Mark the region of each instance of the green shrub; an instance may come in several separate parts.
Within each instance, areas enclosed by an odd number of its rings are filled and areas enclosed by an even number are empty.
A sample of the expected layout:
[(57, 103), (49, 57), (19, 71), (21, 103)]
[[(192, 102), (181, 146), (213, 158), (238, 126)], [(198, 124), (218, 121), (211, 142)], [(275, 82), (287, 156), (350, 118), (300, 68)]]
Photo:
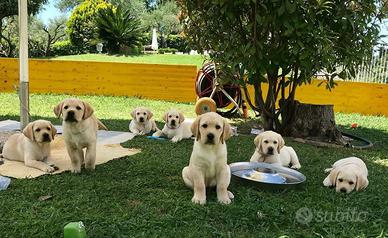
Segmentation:
[(106, 42), (106, 46), (107, 50), (111, 53), (130, 53), (135, 48), (141, 44), (141, 33), (139, 29), (140, 21), (134, 17), (131, 13), (130, 9), (124, 10), (120, 5), (115, 8), (111, 6), (98, 12), (96, 19), (96, 25), (98, 29), (99, 38)]
[(160, 48), (159, 50), (158, 48), (158, 53), (161, 54), (167, 53), (171, 53), (175, 54), (178, 50), (174, 48)]
[(96, 48), (95, 46), (98, 42), (98, 29), (95, 22), (95, 19), (98, 13), (102, 10), (112, 6), (112, 5), (104, 0), (85, 0), (76, 8), (74, 10), (67, 23), (67, 33), (72, 44), (79, 47), (82, 47), (83, 51), (90, 52), (95, 52)]
[(171, 48), (177, 49), (179, 51), (183, 52), (187, 52), (189, 51), (188, 44), (187, 40), (183, 36), (179, 35), (169, 35), (166, 41), (168, 47)]
[(70, 40), (66, 40), (64, 41), (59, 41), (53, 44), (52, 50), (52, 54), (57, 56), (66, 55), (74, 55), (84, 53), (80, 48), (72, 44), (71, 44)]

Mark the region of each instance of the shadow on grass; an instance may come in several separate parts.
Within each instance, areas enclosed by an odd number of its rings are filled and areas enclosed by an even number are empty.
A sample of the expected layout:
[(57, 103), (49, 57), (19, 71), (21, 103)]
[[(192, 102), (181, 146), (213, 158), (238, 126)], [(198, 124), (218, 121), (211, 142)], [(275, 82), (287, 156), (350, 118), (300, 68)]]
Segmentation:
[[(2, 192), (0, 202), (0, 237), (32, 237), (38, 234), (42, 237), (61, 237), (64, 224), (73, 221), (83, 220), (89, 237), (121, 237), (126, 234), (136, 236), (196, 237), (200, 236), (235, 237), (248, 237), (258, 233), (263, 237), (270, 237), (286, 235), (292, 237), (310, 237), (314, 234), (325, 237), (378, 236), (387, 227), (388, 215), (386, 210), (388, 193), (385, 185), (388, 184), (387, 167), (374, 161), (379, 160), (386, 160), (387, 149), (383, 142), (388, 137), (387, 132), (365, 128), (360, 128), (351, 132), (369, 139), (376, 143), (376, 147), (366, 150), (319, 148), (287, 140), (287, 145), (292, 145), (298, 153), (302, 166), (301, 172), (308, 178), (303, 190), (283, 192), (275, 192), (242, 185), (233, 181), (229, 189), (236, 195), (233, 203), (228, 206), (218, 205), (215, 191), (209, 190), (205, 207), (191, 204), (192, 191), (185, 187), (181, 178), (181, 169), (189, 163), (193, 142), (189, 139), (176, 144), (166, 141), (159, 141), (138, 137), (122, 145), (126, 147), (142, 148), (142, 153), (97, 166), (94, 172), (85, 171), (77, 175), (66, 173), (54, 176), (45, 176), (31, 180), (13, 180), (10, 188)], [(326, 175), (323, 170), (337, 160), (352, 155), (365, 159), (370, 172), (370, 184), (366, 191), (344, 195), (323, 187), (322, 182)], [(253, 136), (242, 135), (228, 140), (228, 162), (248, 161), (254, 150)], [(101, 120), (112, 130), (127, 131), (129, 120), (106, 120)], [(338, 213), (352, 211), (366, 215), (362, 221), (335, 217)], [(308, 223), (299, 222), (298, 211), (305, 208), (309, 209), (313, 215)], [(51, 200), (39, 201), (39, 196), (49, 194), (53, 196)], [(9, 119), (18, 120), (18, 116), (0, 116), (0, 120)], [(57, 118), (43, 118), (57, 124), (61, 123)], [(319, 217), (320, 212), (328, 213), (328, 217)]]

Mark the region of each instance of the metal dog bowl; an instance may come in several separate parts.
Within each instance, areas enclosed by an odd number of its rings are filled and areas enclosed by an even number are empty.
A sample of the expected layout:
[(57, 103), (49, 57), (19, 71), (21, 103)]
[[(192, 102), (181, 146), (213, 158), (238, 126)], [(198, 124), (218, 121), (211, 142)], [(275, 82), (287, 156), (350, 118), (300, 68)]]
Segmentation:
[(284, 189), (300, 187), (306, 180), (306, 177), (301, 173), (295, 170), (281, 166), (264, 163), (256, 162), (237, 162), (229, 165), (234, 179), (236, 179), (243, 183), (255, 186), (262, 188), (275, 189)]

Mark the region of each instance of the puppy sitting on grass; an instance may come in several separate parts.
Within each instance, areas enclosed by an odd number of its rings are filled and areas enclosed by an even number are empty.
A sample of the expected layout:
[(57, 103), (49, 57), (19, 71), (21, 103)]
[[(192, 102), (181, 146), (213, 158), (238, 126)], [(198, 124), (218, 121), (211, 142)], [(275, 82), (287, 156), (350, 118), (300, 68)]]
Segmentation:
[(50, 173), (55, 171), (55, 166), (51, 164), (47, 161), (50, 156), (50, 143), (54, 138), (56, 134), (56, 130), (54, 126), (49, 121), (43, 120), (38, 120), (28, 124), (24, 129), (22, 133), (18, 133), (13, 135), (9, 137), (4, 146), (1, 157), (9, 160), (18, 161), (22, 161), (26, 166), (38, 169), (42, 171)]
[[(107, 128), (97, 119), (93, 113), (94, 111), (90, 104), (81, 100), (72, 98), (73, 99), (66, 99), (54, 107), (54, 113), (58, 118), (62, 115), (63, 123), (62, 122), (63, 130), (63, 134), (67, 151), (70, 157), (72, 165), (72, 172), (77, 173), (81, 172), (81, 166), (85, 161), (85, 168), (93, 170), (95, 169), (97, 133), (99, 126), (107, 131)], [(83, 149), (86, 148), (85, 156)]]
[(230, 204), (232, 199), (234, 198), (233, 194), (227, 190), (230, 182), (231, 176), (230, 168), (227, 164), (227, 150), (226, 141), (232, 134), (231, 128), (228, 122), (218, 114), (213, 112), (208, 112), (197, 117), (191, 126), (192, 134), (196, 137), (193, 148), (190, 160), (189, 165), (182, 170), (182, 177), (186, 186), (194, 190), (194, 195), (192, 199), (192, 203), (202, 204), (206, 204), (206, 187), (216, 187), (218, 201), (223, 204)]
[(285, 142), (281, 135), (275, 132), (271, 131), (266, 131), (259, 134), (254, 140), (256, 147), (255, 151), (250, 160), (252, 162), (262, 162), (267, 163), (274, 164), (286, 167), (290, 167), (293, 169), (300, 169), (301, 166), (296, 153), (293, 148), (288, 146), (284, 146)]

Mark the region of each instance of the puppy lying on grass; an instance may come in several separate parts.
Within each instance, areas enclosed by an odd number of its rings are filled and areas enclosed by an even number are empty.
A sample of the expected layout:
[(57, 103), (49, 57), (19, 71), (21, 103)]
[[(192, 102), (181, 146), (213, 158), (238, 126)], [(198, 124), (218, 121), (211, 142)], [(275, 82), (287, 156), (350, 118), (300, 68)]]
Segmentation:
[(255, 151), (250, 160), (252, 162), (262, 162), (266, 163), (275, 164), (286, 167), (290, 167), (293, 169), (300, 169), (301, 167), (299, 160), (296, 153), (292, 147), (286, 146), (284, 140), (281, 135), (275, 132), (271, 131), (266, 131), (259, 134), (254, 140), (256, 147)]
[(183, 139), (187, 139), (191, 138), (193, 134), (192, 135), (191, 128), (192, 122), (185, 121), (185, 119), (184, 115), (180, 112), (174, 109), (171, 109), (164, 114), (163, 119), (165, 121), (165, 125), (161, 131), (157, 131), (152, 135), (159, 137), (163, 135), (170, 139), (171, 139), (172, 142), (178, 142), (182, 140)]
[(337, 192), (349, 193), (355, 189), (358, 191), (365, 189), (368, 186), (369, 182), (367, 178), (368, 174), (367, 168), (364, 162), (360, 159), (356, 157), (350, 157), (342, 159), (337, 161), (333, 164), (331, 168), (326, 169), (325, 172), (330, 172), (328, 176), (323, 181), (324, 186), (330, 187), (334, 186)]

